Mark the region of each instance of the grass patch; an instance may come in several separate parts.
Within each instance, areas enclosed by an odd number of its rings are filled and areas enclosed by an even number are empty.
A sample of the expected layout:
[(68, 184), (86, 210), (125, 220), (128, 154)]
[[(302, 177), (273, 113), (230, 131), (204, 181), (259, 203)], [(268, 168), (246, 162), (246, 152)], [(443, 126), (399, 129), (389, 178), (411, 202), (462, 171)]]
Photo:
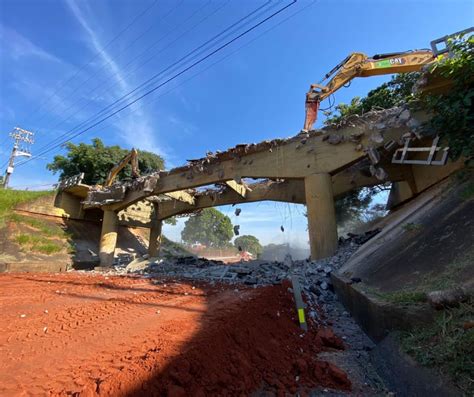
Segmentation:
[(66, 237), (66, 238), (70, 237), (61, 227), (57, 225), (53, 225), (42, 220), (30, 217), (19, 215), (14, 213), (9, 216), (9, 220), (14, 222), (19, 223), (25, 224), (39, 230), (42, 234), (51, 237), (59, 237), (61, 238)]
[(46, 242), (36, 246), (35, 249), (39, 252), (46, 254), (51, 254), (59, 252), (62, 250), (62, 247), (55, 243), (51, 242)]
[(419, 304), (425, 302), (427, 293), (434, 291), (447, 290), (460, 285), (463, 281), (463, 276), (468, 268), (474, 263), (474, 246), (471, 249), (461, 254), (441, 272), (433, 272), (427, 273), (418, 281), (417, 285), (411, 286), (406, 286), (398, 291), (384, 292), (366, 285), (361, 285), (356, 287), (369, 294), (384, 301), (395, 304), (403, 305), (412, 304)]
[(407, 288), (401, 290), (390, 292), (384, 292), (377, 289), (367, 285), (361, 284), (354, 287), (358, 289), (383, 301), (399, 305), (412, 305), (421, 303), (426, 302), (426, 293), (417, 289), (411, 290)]
[(401, 227), (406, 231), (411, 232), (419, 231), (423, 229), (423, 225), (411, 222), (405, 224)]
[(412, 304), (421, 303), (426, 301), (426, 294), (421, 291), (415, 291), (404, 290), (400, 291), (386, 293), (378, 293), (386, 300), (392, 303), (399, 304)]
[(16, 236), (15, 241), (22, 247), (27, 248), (32, 251), (48, 254), (56, 253), (61, 251), (63, 249), (63, 245), (56, 242), (52, 241), (45, 237), (40, 235), (35, 235), (22, 233)]
[[(14, 208), (19, 204), (37, 199), (41, 197), (54, 194), (54, 192), (48, 191), (27, 191), (4, 189), (0, 189), (0, 229), (9, 221), (29, 226), (36, 230), (29, 233), (22, 233), (13, 238), (23, 249), (46, 254), (52, 254), (60, 252), (66, 247), (70, 254), (75, 251), (72, 245), (72, 235), (64, 231), (62, 227), (43, 220), (17, 214), (13, 212)], [(57, 241), (58, 239), (67, 240), (67, 242)]]
[(461, 192), (460, 195), (463, 200), (468, 200), (474, 197), (474, 183), (470, 182), (472, 183), (468, 183)]
[(400, 337), (401, 345), (404, 351), (415, 358), (421, 365), (435, 368), (441, 373), (448, 374), (454, 384), (460, 388), (466, 396), (472, 394), (474, 390), (474, 329), (466, 326), (474, 321), (474, 302), (460, 304), (459, 308), (446, 309), (439, 313), (434, 324), (416, 329), (410, 332), (401, 332)]
[(24, 202), (31, 201), (37, 198), (53, 194), (51, 191), (24, 191), (20, 190), (0, 189), (0, 227), (3, 227), (14, 208), (17, 205)]

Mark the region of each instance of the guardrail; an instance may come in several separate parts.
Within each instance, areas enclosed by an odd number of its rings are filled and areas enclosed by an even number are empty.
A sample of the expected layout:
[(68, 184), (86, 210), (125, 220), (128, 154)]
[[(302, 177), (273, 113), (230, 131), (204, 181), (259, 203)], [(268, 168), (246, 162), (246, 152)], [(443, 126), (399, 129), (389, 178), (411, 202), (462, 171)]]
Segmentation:
[(58, 190), (63, 190), (80, 184), (82, 181), (84, 177), (84, 173), (80, 173), (80, 174), (67, 178), (64, 179), (60, 181), (55, 185)]

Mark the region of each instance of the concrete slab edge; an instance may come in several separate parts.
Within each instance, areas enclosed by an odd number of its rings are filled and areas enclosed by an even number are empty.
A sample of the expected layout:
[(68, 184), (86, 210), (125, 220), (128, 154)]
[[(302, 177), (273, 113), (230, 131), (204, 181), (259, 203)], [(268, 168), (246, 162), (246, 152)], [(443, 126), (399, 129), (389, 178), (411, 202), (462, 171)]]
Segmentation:
[(402, 396), (423, 397), (427, 396), (448, 397), (460, 396), (460, 391), (442, 376), (431, 369), (422, 367), (418, 364), (408, 355), (401, 350), (396, 332), (393, 332), (383, 339), (372, 351), (370, 357), (372, 363), (379, 376), (383, 379), (387, 387), (397, 395)]
[(398, 306), (378, 299), (363, 292), (359, 289), (355, 287), (351, 280), (333, 271), (331, 278), (338, 298), (361, 327), (374, 342), (379, 342), (392, 331), (397, 330), (405, 330), (431, 323), (434, 319), (434, 310), (427, 306)]

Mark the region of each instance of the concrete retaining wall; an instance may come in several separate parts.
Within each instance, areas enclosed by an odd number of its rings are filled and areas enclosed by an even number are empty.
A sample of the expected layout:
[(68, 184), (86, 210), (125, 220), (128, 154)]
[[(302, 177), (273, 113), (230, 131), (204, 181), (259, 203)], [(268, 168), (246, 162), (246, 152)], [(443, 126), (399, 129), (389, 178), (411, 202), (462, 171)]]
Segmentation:
[(378, 300), (355, 288), (348, 278), (333, 273), (331, 276), (336, 293), (339, 299), (371, 339), (377, 342), (382, 340), (388, 333), (394, 330), (407, 330), (433, 321), (434, 317), (434, 311), (427, 306), (419, 307), (413, 306), (405, 307), (401, 307)]

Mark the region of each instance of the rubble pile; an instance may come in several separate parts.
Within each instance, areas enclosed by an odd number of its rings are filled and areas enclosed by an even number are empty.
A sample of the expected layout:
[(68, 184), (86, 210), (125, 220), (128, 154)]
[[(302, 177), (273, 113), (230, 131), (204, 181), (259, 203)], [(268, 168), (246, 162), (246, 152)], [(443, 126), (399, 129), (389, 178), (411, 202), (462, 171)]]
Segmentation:
[(308, 296), (321, 301), (332, 289), (330, 278), (331, 272), (341, 267), (357, 249), (363, 243), (375, 235), (379, 230), (374, 230), (361, 235), (351, 235), (346, 239), (340, 239), (340, 247), (334, 256), (316, 261), (306, 260), (288, 261), (282, 262), (257, 260), (229, 265), (219, 261), (190, 256), (163, 260), (156, 258), (146, 259), (140, 258), (121, 268), (116, 268), (117, 272), (139, 274), (151, 277), (167, 277), (179, 279), (219, 282), (259, 286), (279, 284), (284, 280), (290, 278), (292, 274), (298, 277)]

